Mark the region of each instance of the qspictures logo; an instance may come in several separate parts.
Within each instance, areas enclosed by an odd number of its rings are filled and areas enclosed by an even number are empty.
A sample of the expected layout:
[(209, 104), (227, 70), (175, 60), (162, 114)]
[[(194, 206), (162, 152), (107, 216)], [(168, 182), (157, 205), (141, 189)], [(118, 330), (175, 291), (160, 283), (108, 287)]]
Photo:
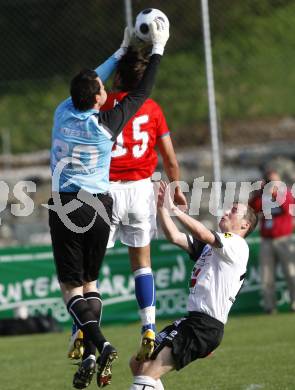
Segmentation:
[[(192, 217), (197, 217), (200, 215), (201, 205), (205, 201), (204, 190), (209, 191), (209, 202), (206, 198), (206, 203), (208, 206), (208, 213), (217, 218), (221, 218), (226, 210), (230, 210), (234, 203), (248, 204), (251, 195), (255, 191), (260, 193), (261, 198), (262, 212), (265, 219), (271, 220), (285, 204), (288, 190), (295, 199), (295, 183), (288, 189), (286, 183), (279, 181), (272, 181), (264, 184), (262, 181), (248, 182), (211, 182), (205, 181), (203, 176), (194, 179), (192, 187), (187, 183), (183, 181), (169, 183), (167, 189), (167, 193), (173, 200), (176, 187), (180, 186), (183, 192), (189, 195), (190, 201), (187, 212)], [(53, 190), (52, 197), (53, 201), (52, 204), (42, 204), (42, 206), (56, 212), (65, 226), (72, 231), (78, 233), (84, 233), (92, 227), (98, 214), (109, 226), (111, 223), (108, 214), (103, 203), (91, 193), (81, 189), (77, 193), (76, 198), (67, 203), (63, 203), (58, 189), (62, 180), (62, 173), (69, 166), (78, 170), (80, 175), (86, 175), (90, 173), (87, 168), (79, 159), (71, 158), (62, 158), (56, 166), (52, 175)], [(2, 197), (0, 204), (0, 224), (1, 222), (1, 212), (9, 206), (11, 214), (17, 217), (25, 217), (31, 215), (35, 208), (34, 199), (28, 194), (37, 192), (36, 184), (32, 181), (21, 181), (15, 184), (12, 190), (14, 198), (20, 202), (8, 203), (9, 194), (11, 190), (6, 182), (0, 180), (0, 190)], [(95, 211), (92, 221), (86, 226), (77, 226), (71, 219), (69, 214), (81, 207), (84, 203), (92, 207)], [(156, 209), (159, 187), (159, 182), (154, 182), (154, 201), (150, 213), (156, 213)], [(62, 183), (61, 192), (66, 192), (73, 183), (71, 179)], [(295, 216), (295, 202), (288, 204), (288, 211), (290, 215)], [(132, 213), (130, 211), (123, 223), (129, 224), (129, 217)], [(161, 177), (161, 173), (156, 172), (158, 181)], [(172, 210), (170, 215), (173, 216)]]

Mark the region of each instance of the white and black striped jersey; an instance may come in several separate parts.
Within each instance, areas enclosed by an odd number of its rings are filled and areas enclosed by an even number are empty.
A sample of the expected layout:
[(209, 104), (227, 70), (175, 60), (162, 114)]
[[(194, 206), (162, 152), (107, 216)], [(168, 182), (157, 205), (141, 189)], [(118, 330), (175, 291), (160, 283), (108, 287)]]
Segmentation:
[(246, 273), (246, 269), (249, 256), (249, 248), (245, 239), (238, 235), (231, 233), (225, 233), (213, 232), (220, 247), (213, 247), (208, 244), (205, 244), (188, 235), (188, 242), (191, 250), (190, 257), (196, 262), (192, 271), (190, 286), (190, 292), (187, 307), (188, 311), (195, 311), (205, 313), (225, 324), (227, 321), (229, 311), (242, 285)]

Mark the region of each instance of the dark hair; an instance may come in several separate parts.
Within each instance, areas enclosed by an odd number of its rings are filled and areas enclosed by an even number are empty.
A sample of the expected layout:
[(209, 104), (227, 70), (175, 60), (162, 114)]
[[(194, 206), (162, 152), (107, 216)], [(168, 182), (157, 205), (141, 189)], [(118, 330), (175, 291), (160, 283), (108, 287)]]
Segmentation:
[(141, 79), (149, 61), (148, 60), (147, 48), (136, 48), (132, 46), (129, 46), (126, 53), (120, 60), (118, 63), (113, 86), (115, 89), (127, 92), (133, 90), (138, 84)]
[(96, 101), (95, 96), (100, 93), (100, 85), (97, 79), (97, 75), (95, 71), (90, 69), (83, 69), (72, 79), (70, 88), (70, 92), (74, 106), (77, 110), (84, 111), (91, 109), (94, 105)]
[(245, 213), (244, 218), (248, 223), (249, 221), (250, 226), (245, 236), (246, 237), (254, 231), (257, 225), (258, 221), (258, 216), (252, 207), (248, 205), (247, 207), (247, 211)]

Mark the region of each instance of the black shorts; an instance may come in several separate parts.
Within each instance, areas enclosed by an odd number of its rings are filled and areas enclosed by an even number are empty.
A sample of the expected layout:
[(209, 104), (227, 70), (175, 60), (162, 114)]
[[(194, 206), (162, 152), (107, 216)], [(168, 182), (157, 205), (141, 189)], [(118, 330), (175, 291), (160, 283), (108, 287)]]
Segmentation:
[(204, 358), (217, 348), (222, 339), (224, 330), (224, 324), (216, 319), (211, 317), (206, 314), (197, 312), (190, 312), (188, 316), (175, 321), (173, 324), (166, 327), (157, 335), (155, 349), (151, 358), (155, 359), (160, 351), (166, 346), (170, 347), (176, 370), (179, 370), (198, 358)]
[[(110, 226), (98, 213), (93, 207), (84, 202), (80, 207), (66, 215), (74, 225), (81, 228), (89, 226), (83, 233), (75, 231), (65, 225), (60, 218), (57, 212), (49, 209), (49, 223), (54, 257), (56, 269), (59, 281), (63, 283), (69, 283), (73, 286), (78, 287), (83, 285), (83, 282), (89, 282), (97, 280), (102, 262), (104, 258), (110, 230)], [(93, 195), (102, 203), (111, 222), (113, 200), (108, 194)], [(64, 205), (77, 198), (77, 193), (60, 193), (61, 203)], [(53, 201), (50, 197), (48, 204), (53, 206)]]

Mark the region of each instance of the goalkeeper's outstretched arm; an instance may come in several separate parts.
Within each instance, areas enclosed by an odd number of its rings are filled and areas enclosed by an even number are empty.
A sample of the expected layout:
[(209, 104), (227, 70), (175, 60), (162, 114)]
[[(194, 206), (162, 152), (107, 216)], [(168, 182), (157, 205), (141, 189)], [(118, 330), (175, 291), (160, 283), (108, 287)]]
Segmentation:
[(127, 26), (124, 31), (124, 37), (119, 49), (110, 57), (103, 63), (96, 68), (95, 70), (98, 76), (101, 80), (103, 83), (108, 80), (108, 79), (116, 68), (118, 63), (118, 62), (126, 52), (130, 42), (131, 37), (131, 33)]

